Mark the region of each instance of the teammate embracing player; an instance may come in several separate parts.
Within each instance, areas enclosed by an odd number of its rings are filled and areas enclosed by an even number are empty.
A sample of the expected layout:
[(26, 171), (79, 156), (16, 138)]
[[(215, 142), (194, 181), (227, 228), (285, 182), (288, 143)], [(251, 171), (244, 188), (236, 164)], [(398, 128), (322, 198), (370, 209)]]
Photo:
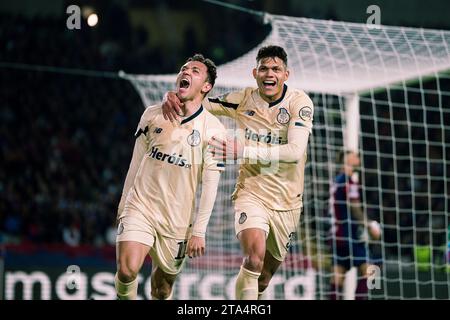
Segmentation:
[[(236, 299), (257, 300), (268, 286), (271, 279), (285, 258), (297, 229), (303, 204), (304, 175), (307, 145), (312, 126), (314, 108), (311, 100), (304, 91), (289, 88), (285, 83), (289, 76), (287, 55), (284, 49), (278, 46), (267, 46), (260, 49), (256, 58), (256, 66), (253, 70), (253, 75), (257, 83), (257, 88), (247, 88), (241, 91), (231, 92), (216, 98), (208, 98), (203, 101), (203, 106), (214, 115), (226, 116), (234, 118), (242, 135), (238, 137), (214, 138), (209, 142), (217, 160), (242, 159), (235, 190), (232, 196), (235, 213), (235, 232), (241, 244), (244, 256), (236, 284)], [(166, 118), (173, 120), (177, 118), (183, 104), (173, 92), (168, 92), (163, 102), (163, 113)]]

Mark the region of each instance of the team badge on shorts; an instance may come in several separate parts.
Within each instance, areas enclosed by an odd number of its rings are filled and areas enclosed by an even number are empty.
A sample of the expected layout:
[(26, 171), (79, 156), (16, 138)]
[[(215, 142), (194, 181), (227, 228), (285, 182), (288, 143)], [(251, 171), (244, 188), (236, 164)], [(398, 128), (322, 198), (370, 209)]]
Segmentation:
[(305, 121), (311, 121), (312, 119), (312, 110), (309, 106), (305, 106), (300, 109), (299, 114), (300, 118)]
[(289, 114), (285, 108), (280, 108), (277, 116), (277, 120), (280, 124), (284, 124), (288, 123), (290, 119), (290, 115)]
[(245, 212), (243, 212), (240, 214), (239, 223), (239, 224), (243, 224), (247, 219), (247, 216)]
[(296, 236), (296, 232), (291, 232), (289, 235), (289, 239), (285, 246), (288, 251), (289, 249), (292, 245), (293, 241), (294, 241)]
[(124, 230), (124, 226), (122, 222), (120, 222), (118, 226), (117, 232), (117, 236), (118, 235), (122, 234)]
[(196, 146), (200, 144), (201, 139), (199, 131), (194, 129), (191, 134), (187, 137), (187, 143), (192, 146)]

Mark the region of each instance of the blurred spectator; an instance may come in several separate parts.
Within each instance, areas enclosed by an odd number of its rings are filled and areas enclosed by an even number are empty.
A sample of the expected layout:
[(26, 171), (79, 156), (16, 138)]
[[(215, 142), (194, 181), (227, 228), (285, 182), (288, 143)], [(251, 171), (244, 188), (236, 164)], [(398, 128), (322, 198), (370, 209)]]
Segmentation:
[(80, 245), (81, 238), (80, 227), (80, 225), (74, 222), (69, 225), (63, 228), (63, 237), (64, 243), (72, 247), (75, 247)]

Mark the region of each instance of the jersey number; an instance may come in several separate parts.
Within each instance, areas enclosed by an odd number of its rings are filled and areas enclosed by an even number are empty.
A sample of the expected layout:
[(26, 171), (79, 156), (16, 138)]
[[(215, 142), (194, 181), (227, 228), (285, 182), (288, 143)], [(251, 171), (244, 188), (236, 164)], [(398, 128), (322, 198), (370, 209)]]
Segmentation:
[(176, 255), (175, 259), (183, 259), (185, 257), (187, 242), (189, 241), (185, 240), (177, 243), (179, 247), (178, 250), (177, 257)]

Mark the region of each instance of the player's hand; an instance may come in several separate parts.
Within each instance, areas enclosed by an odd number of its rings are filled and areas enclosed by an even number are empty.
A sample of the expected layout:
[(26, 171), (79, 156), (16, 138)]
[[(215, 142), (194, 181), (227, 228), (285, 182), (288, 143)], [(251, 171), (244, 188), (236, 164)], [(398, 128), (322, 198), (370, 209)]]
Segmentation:
[(183, 105), (183, 104), (179, 99), (175, 92), (171, 91), (165, 93), (163, 98), (162, 105), (162, 110), (164, 118), (164, 119), (172, 121), (179, 119), (180, 115), (182, 115), (182, 111), (181, 109)]
[(205, 251), (205, 241), (204, 237), (192, 236), (188, 242), (186, 253), (190, 258), (200, 257), (200, 256), (204, 255)]
[(208, 143), (211, 149), (212, 154), (214, 159), (223, 161), (224, 160), (237, 160), (242, 158), (243, 156), (244, 145), (234, 137), (226, 137), (225, 140), (221, 139), (217, 137), (212, 137)]
[(375, 240), (379, 240), (381, 237), (381, 227), (379, 223), (377, 221), (373, 220), (368, 223), (368, 231), (371, 238)]

